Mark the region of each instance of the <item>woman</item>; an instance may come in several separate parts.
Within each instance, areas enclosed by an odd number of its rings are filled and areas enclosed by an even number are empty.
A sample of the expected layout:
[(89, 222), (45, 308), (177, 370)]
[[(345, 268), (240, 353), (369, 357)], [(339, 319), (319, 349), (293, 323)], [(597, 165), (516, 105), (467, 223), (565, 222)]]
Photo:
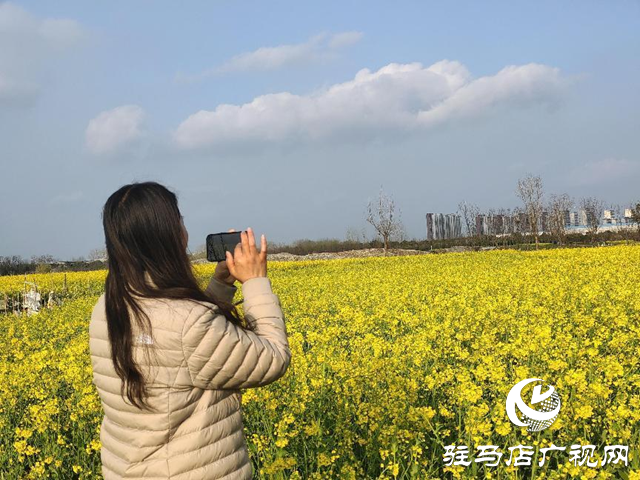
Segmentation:
[[(224, 262), (218, 262), (214, 275), (204, 292), (199, 288), (186, 252), (188, 237), (174, 194), (157, 182), (127, 184), (111, 195), (104, 206), (103, 220), (108, 258), (108, 273), (104, 292), (93, 309), (89, 330), (93, 378), (105, 413), (100, 430), (102, 470), (105, 480), (125, 478), (191, 480), (252, 478), (252, 468), (243, 432), (240, 389), (267, 385), (285, 375), (291, 358), (284, 319), (278, 297), (272, 292), (266, 264), (267, 243), (263, 234), (259, 253), (252, 229), (241, 233), (241, 242)], [(237, 279), (242, 285), (244, 320), (231, 302), (237, 289), (233, 284)]]

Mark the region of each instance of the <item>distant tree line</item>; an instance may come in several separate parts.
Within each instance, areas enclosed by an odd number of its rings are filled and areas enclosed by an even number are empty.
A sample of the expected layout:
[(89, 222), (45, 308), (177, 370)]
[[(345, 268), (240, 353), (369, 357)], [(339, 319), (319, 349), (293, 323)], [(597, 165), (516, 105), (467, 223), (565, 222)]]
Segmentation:
[[(526, 233), (516, 233), (502, 236), (488, 235), (477, 237), (466, 237), (442, 240), (406, 239), (401, 241), (393, 240), (388, 242), (388, 249), (407, 249), (438, 252), (450, 249), (462, 248), (472, 250), (479, 250), (483, 248), (514, 248), (522, 250), (536, 249), (535, 243), (531, 243), (531, 237)], [(384, 242), (379, 238), (357, 241), (332, 238), (327, 238), (316, 240), (305, 239), (288, 243), (270, 244), (268, 253), (278, 253), (285, 252), (300, 255), (325, 252), (338, 252), (371, 248), (384, 249)], [(584, 235), (580, 233), (566, 233), (562, 244), (552, 233), (540, 233), (538, 249), (555, 248), (562, 246), (581, 247), (604, 243), (634, 241), (640, 241), (640, 235), (637, 231), (627, 230), (619, 231), (600, 231), (593, 237)]]
[(70, 271), (89, 271), (98, 270), (106, 268), (106, 262), (99, 259), (87, 259), (80, 257), (67, 261), (61, 261), (56, 259), (50, 255), (41, 255), (39, 256), (33, 256), (29, 259), (25, 259), (20, 256), (0, 256), (0, 276), (5, 275), (17, 275), (39, 273), (44, 273)]

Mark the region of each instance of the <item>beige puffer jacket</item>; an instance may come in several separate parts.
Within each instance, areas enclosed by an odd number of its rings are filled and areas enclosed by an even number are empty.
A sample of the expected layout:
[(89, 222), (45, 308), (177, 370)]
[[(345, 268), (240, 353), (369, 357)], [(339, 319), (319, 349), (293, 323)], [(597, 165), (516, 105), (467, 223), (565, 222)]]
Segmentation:
[[(114, 369), (110, 354), (104, 296), (100, 297), (93, 311), (89, 328), (93, 381), (97, 388), (105, 414), (100, 430), (102, 471), (105, 480), (126, 479), (170, 479), (177, 480), (250, 479), (253, 472), (243, 432), (240, 389), (264, 386), (285, 375), (291, 359), (284, 317), (278, 297), (272, 292), (270, 280), (266, 277), (248, 279), (242, 286), (245, 318), (257, 327), (254, 332), (242, 329), (227, 321), (214, 304), (202, 305), (190, 300), (144, 299), (140, 303), (151, 321), (153, 338), (140, 331), (134, 322), (134, 360), (143, 370), (149, 389), (149, 404), (158, 411), (153, 413), (138, 409), (120, 395), (121, 381)], [(213, 278), (206, 290), (231, 303), (237, 288)], [(144, 354), (145, 347), (152, 347), (151, 353)]]

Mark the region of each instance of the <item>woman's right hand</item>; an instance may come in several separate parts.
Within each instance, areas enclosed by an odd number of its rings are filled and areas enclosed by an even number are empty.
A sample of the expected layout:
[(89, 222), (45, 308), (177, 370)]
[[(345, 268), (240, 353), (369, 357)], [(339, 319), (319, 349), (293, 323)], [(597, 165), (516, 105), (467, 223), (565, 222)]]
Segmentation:
[(241, 232), (241, 243), (237, 244), (233, 254), (227, 251), (225, 254), (227, 266), (230, 272), (239, 282), (243, 283), (252, 278), (267, 276), (267, 243), (264, 234), (261, 237), (261, 249), (259, 253), (257, 250), (253, 231), (250, 226), (246, 232)]

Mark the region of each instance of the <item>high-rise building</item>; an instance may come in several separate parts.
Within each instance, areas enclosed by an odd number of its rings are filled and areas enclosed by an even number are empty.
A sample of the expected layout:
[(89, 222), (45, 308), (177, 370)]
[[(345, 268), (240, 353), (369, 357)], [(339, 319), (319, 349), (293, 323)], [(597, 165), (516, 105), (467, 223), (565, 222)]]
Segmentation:
[(569, 225), (572, 226), (578, 226), (578, 216), (577, 212), (573, 211), (571, 212), (570, 213), (570, 220)]
[(584, 209), (580, 209), (578, 213), (578, 222), (577, 226), (584, 226), (588, 225), (587, 213)]
[(427, 240), (440, 240), (458, 238), (462, 236), (462, 224), (460, 215), (454, 214), (440, 214), (428, 213), (426, 216), (426, 220)]
[(486, 221), (486, 215), (477, 215), (476, 218), (476, 235), (479, 236), (485, 235), (487, 234)]
[(434, 240), (433, 221), (433, 213), (427, 213), (426, 216), (426, 230), (427, 240), (430, 241)]

